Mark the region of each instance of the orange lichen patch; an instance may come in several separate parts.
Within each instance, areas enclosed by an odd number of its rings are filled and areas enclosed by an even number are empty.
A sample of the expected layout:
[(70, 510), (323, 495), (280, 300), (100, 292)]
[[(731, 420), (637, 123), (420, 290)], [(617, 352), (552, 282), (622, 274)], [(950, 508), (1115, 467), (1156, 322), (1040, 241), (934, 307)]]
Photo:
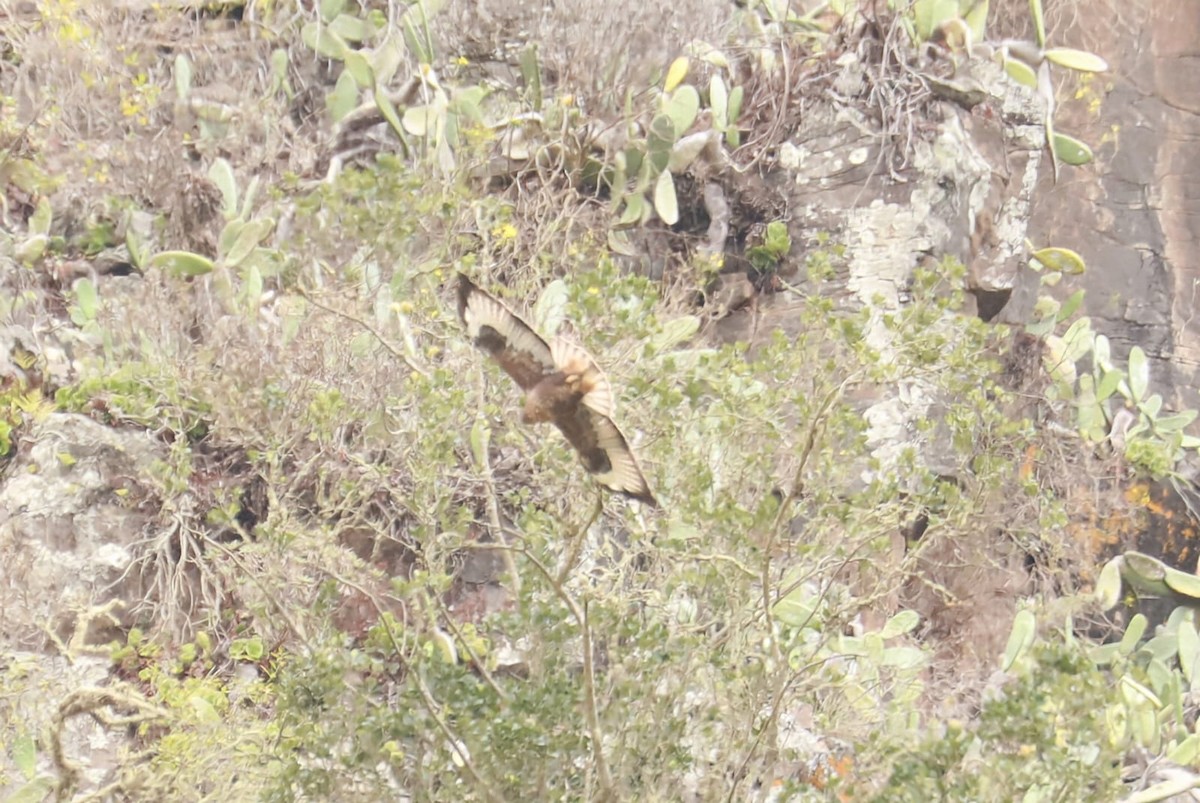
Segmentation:
[[(843, 782), (850, 779), (853, 769), (853, 757), (849, 755), (824, 754), (815, 757), (803, 766), (799, 774), (801, 782), (820, 790), (825, 790), (832, 784)], [(848, 792), (843, 791), (837, 793), (837, 799), (841, 801), (848, 801), (852, 799)]]
[(1019, 477), (1022, 482), (1026, 482), (1030, 480), (1034, 473), (1037, 467), (1037, 461), (1041, 451), (1040, 447), (1036, 444), (1031, 444), (1026, 449), (1024, 458), (1019, 470)]
[(1139, 514), (1135, 548), (1161, 559), (1169, 565), (1188, 571), (1193, 569), (1200, 546), (1200, 524), (1191, 512), (1185, 499), (1169, 484), (1140, 482), (1128, 487), (1123, 494), (1125, 501)]
[(1089, 561), (1100, 562), (1121, 550), (1122, 546), (1134, 543), (1138, 534), (1144, 528), (1143, 513), (1132, 506), (1120, 496), (1111, 496), (1095, 493), (1090, 489), (1081, 489), (1073, 493), (1067, 503), (1073, 514), (1066, 528), (1073, 542), (1082, 547)]
[(1131, 504), (1142, 506), (1146, 504), (1150, 501), (1150, 491), (1149, 486), (1145, 483), (1135, 483), (1125, 490), (1124, 497)]

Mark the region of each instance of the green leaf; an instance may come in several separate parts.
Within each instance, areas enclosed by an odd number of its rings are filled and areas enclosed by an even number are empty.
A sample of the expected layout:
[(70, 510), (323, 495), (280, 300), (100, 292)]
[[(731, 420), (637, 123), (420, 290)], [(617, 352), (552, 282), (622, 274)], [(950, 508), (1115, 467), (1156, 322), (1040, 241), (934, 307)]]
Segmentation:
[(194, 713), (198, 722), (209, 724), (219, 722), (221, 718), (212, 703), (199, 694), (195, 694), (188, 698), (188, 702)]
[(200, 255), (184, 251), (169, 251), (158, 253), (149, 260), (148, 267), (161, 269), (167, 274), (177, 278), (206, 275), (214, 270), (215, 266), (212, 261)]
[(777, 620), (788, 627), (804, 627), (813, 623), (815, 609), (815, 604), (807, 587), (800, 585), (792, 590), (789, 594), (774, 605), (771, 612)]
[(49, 243), (49, 236), (42, 234), (31, 236), (25, 239), (15, 251), (14, 256), (23, 264), (31, 266), (37, 262), (44, 254)]
[[(369, 38), (374, 34), (374, 30), (367, 20), (347, 14), (340, 14), (330, 22), (328, 28), (333, 34), (348, 42), (361, 42)], [(347, 50), (344, 56), (348, 56), (353, 50)]]
[(1036, 337), (1042, 337), (1047, 335), (1054, 330), (1056, 322), (1055, 317), (1049, 317), (1043, 320), (1032, 322), (1026, 325), (1025, 330), (1027, 333)]
[(889, 639), (912, 632), (920, 624), (920, 616), (915, 611), (907, 610), (902, 610), (888, 620), (880, 631), (880, 636), (885, 639)]
[(909, 646), (888, 647), (883, 652), (880, 664), (884, 666), (905, 669), (911, 669), (919, 667), (926, 663), (926, 655), (920, 648)]
[(975, 43), (983, 42), (985, 38), (987, 17), (989, 8), (989, 0), (977, 0), (963, 16)]
[(693, 85), (688, 84), (679, 87), (672, 95), (670, 99), (665, 105), (664, 112), (672, 121), (674, 132), (672, 140), (677, 139), (690, 129), (698, 114), (700, 106), (699, 94)]
[(230, 220), (223, 228), (219, 236), (217, 247), (218, 257), (227, 254), (239, 238), (240, 234), (247, 224), (244, 220), (235, 218)]
[(958, 0), (916, 0), (912, 5), (913, 22), (916, 34), (920, 41), (928, 41), (936, 30), (945, 22), (958, 17)]
[(238, 216), (244, 219), (249, 219), (253, 205), (261, 183), (260, 177), (256, 175), (252, 177), (242, 196), (240, 207), (241, 206)]
[(15, 791), (6, 799), (6, 803), (43, 803), (47, 798), (56, 785), (53, 777), (44, 775), (29, 782)]
[(36, 745), (32, 736), (26, 733), (22, 733), (14, 738), (11, 747), (11, 756), (14, 764), (27, 781), (33, 779), (36, 773)]
[(1103, 376), (1097, 386), (1096, 393), (1097, 401), (1102, 402), (1110, 398), (1117, 389), (1125, 377), (1123, 372), (1118, 369), (1112, 369), (1104, 372)]
[(1139, 656), (1150, 655), (1160, 662), (1173, 662), (1178, 654), (1178, 646), (1179, 642), (1177, 634), (1164, 632), (1151, 638), (1140, 647), (1137, 654)]
[(1182, 430), (1191, 424), (1197, 417), (1200, 412), (1194, 409), (1190, 409), (1174, 415), (1157, 418), (1154, 422), (1154, 427), (1157, 431), (1164, 432), (1172, 432)]
[(1132, 618), (1127, 626), (1122, 638), (1119, 643), (1121, 654), (1127, 656), (1132, 655), (1138, 644), (1144, 635), (1148, 625), (1148, 620), (1143, 614), (1139, 613)]
[(1054, 63), (1072, 70), (1084, 72), (1104, 72), (1108, 70), (1108, 66), (1105, 60), (1099, 56), (1089, 52), (1070, 48), (1051, 48), (1044, 51), (1044, 57)]
[[(418, 3), (409, 7), (401, 18), (401, 29), (404, 40), (409, 50), (417, 59), (420, 64), (425, 65), (432, 64), (434, 59), (432, 48), (428, 33), (428, 20), (426, 15), (425, 4)], [(430, 9), (431, 13), (436, 9)]]
[(488, 464), (487, 456), (491, 435), (490, 427), (482, 417), (478, 417), (470, 432), (470, 442), (472, 454), (477, 468), (482, 471)]
[(1084, 300), (1085, 294), (1085, 290), (1081, 289), (1073, 294), (1064, 302), (1055, 315), (1056, 321), (1063, 322), (1078, 310)]
[(301, 38), (305, 45), (320, 55), (326, 58), (340, 61), (349, 48), (346, 42), (330, 30), (328, 26), (313, 22), (309, 22), (301, 28)]
[(430, 105), (421, 105), (405, 108), (402, 120), (403, 129), (411, 135), (422, 137), (427, 136), (431, 129), (436, 129), (443, 116), (438, 109)]
[(99, 303), (97, 290), (93, 282), (87, 278), (81, 278), (73, 284), (79, 310), (85, 322), (95, 320), (99, 309)]
[(321, 0), (319, 6), (319, 16), (323, 22), (328, 23), (342, 13), (345, 8), (347, 0)]
[(1035, 250), (1031, 256), (1048, 269), (1070, 275), (1082, 274), (1085, 270), (1085, 262), (1079, 254), (1069, 249), (1057, 247), (1050, 247)]
[[(744, 93), (744, 88), (740, 85), (734, 87), (731, 91), (729, 97), (729, 114), (727, 122), (728, 126), (733, 127), (737, 124), (741, 111)], [(730, 143), (732, 147), (736, 147), (734, 143)]]
[(1073, 363), (1077, 362), (1090, 352), (1095, 337), (1090, 327), (1090, 318), (1085, 316), (1078, 319), (1069, 326), (1062, 338), (1066, 345), (1065, 359)]
[(778, 258), (785, 257), (790, 250), (792, 242), (786, 224), (781, 221), (771, 221), (766, 228), (766, 235), (764, 239), (764, 246)]
[(382, 85), (388, 85), (392, 80), (400, 66), (404, 62), (405, 52), (405, 47), (401, 38), (396, 36), (389, 36), (375, 48), (370, 58), (370, 62), (377, 86)]
[(1112, 369), (1111, 356), (1111, 347), (1110, 342), (1106, 336), (1102, 334), (1098, 334), (1093, 345), (1093, 359), (1100, 368), (1107, 370)]
[(1150, 689), (1127, 674), (1120, 678), (1120, 688), (1123, 698), (1131, 708), (1139, 708), (1148, 703), (1155, 708), (1162, 708), (1162, 703), (1158, 696)]
[(272, 51), (270, 58), (272, 80), (271, 95), (284, 90), (290, 98), (293, 94), (288, 77), (289, 58), (287, 50), (280, 47)]
[(35, 235), (49, 235), (52, 221), (52, 210), (49, 198), (43, 195), (38, 201), (33, 214), (29, 217), (28, 228), (29, 233)]
[(1137, 404), (1137, 409), (1142, 412), (1152, 423), (1161, 410), (1163, 402), (1161, 394), (1152, 394), (1151, 396)]
[(1052, 147), (1055, 155), (1061, 162), (1075, 166), (1086, 164), (1092, 161), (1094, 157), (1090, 148), (1084, 143), (1070, 136), (1056, 131), (1052, 137)]
[(1007, 74), (1014, 80), (1028, 87), (1033, 88), (1037, 88), (1037, 74), (1033, 68), (1018, 59), (1012, 58), (1006, 58), (1004, 61), (1004, 68)]
[(359, 96), (359, 86), (350, 70), (344, 70), (339, 76), (332, 92), (326, 94), (326, 105), (332, 121), (336, 123), (341, 121), (358, 106)]
[(647, 138), (647, 155), (652, 171), (651, 175), (656, 176), (667, 169), (676, 138), (673, 120), (667, 114), (659, 114), (652, 120)]
[(1108, 426), (1106, 417), (1103, 409), (1096, 400), (1094, 385), (1094, 379), (1091, 375), (1086, 374), (1079, 376), (1079, 388), (1076, 400), (1077, 410), (1077, 427), (1083, 437), (1094, 442), (1102, 441), (1108, 433)]
[(269, 218), (260, 218), (252, 221), (243, 226), (228, 253), (224, 258), (224, 262), (231, 267), (236, 267), (274, 230), (275, 222)]
[(178, 54), (175, 60), (173, 69), (175, 85), (178, 99), (185, 100), (188, 98), (192, 84), (192, 69), (190, 60), (184, 54)]
[(208, 170), (208, 178), (216, 185), (222, 196), (223, 202), (222, 212), (228, 217), (236, 214), (238, 206), (238, 192), (236, 180), (230, 163), (223, 158), (217, 158)]
[(671, 93), (683, 80), (687, 74), (689, 66), (689, 58), (681, 56), (675, 59), (669, 67), (664, 83), (664, 92)]
[[(1163, 661), (1156, 656), (1152, 656), (1146, 663), (1145, 670), (1151, 689), (1166, 703), (1170, 702), (1172, 693), (1178, 693), (1178, 684), (1172, 682), (1172, 673), (1168, 671)], [(1139, 656), (1144, 660), (1145, 653), (1139, 651)]]
[(245, 284), (243, 290), (244, 297), (246, 302), (245, 307), (250, 314), (256, 314), (259, 308), (263, 292), (263, 280), (261, 272), (256, 266), (252, 266), (246, 271)]
[(520, 69), (530, 105), (534, 111), (541, 112), (544, 102), (542, 84), (542, 76), (537, 44), (533, 42), (521, 51), (520, 58)]
[(1030, 609), (1022, 609), (1016, 614), (1001, 664), (1001, 670), (1007, 673), (1032, 644), (1036, 635), (1036, 618)]
[[(1194, 766), (1200, 755), (1200, 734), (1193, 733), (1167, 752), (1167, 760), (1177, 765)], [(1174, 795), (1179, 794), (1193, 787), (1183, 788), (1178, 792), (1168, 791), (1168, 796), (1155, 798), (1155, 800), (1165, 800)]]
[(639, 193), (634, 193), (625, 197), (625, 207), (621, 216), (618, 221), (618, 225), (624, 225), (640, 223), (645, 212), (646, 201), (644, 196)]
[(407, 143), (402, 122), (394, 105), (383, 90), (377, 86), (373, 94), (374, 99), (377, 107), (394, 132), (404, 142), (407, 150)]
[(264, 647), (261, 638), (257, 637), (249, 638), (236, 638), (232, 640), (229, 650), (231, 658), (236, 661), (248, 661), (255, 662), (261, 660), (264, 654)]
[(675, 225), (679, 219), (679, 213), (674, 183), (671, 173), (664, 170), (659, 176), (655, 186), (654, 195), (654, 207), (660, 218), (668, 225)]
[(1149, 385), (1150, 374), (1148, 361), (1142, 347), (1134, 345), (1131, 350), (1129, 356), (1128, 368), (1129, 374), (1128, 379), (1131, 392), (1134, 402), (1145, 398)]
[(1096, 583), (1095, 594), (1101, 609), (1105, 611), (1112, 609), (1120, 602), (1122, 586), (1120, 570), (1121, 560), (1119, 556), (1108, 561), (1101, 571)]
[(559, 328), (564, 318), (566, 305), (569, 297), (569, 293), (565, 283), (560, 279), (555, 279), (544, 288), (533, 309), (533, 323), (536, 329), (547, 334), (553, 335)]
[(697, 316), (685, 315), (673, 319), (667, 322), (659, 333), (651, 339), (650, 344), (655, 352), (660, 353), (670, 349), (694, 336), (700, 327), (700, 320)]
[(1056, 150), (1052, 147), (1054, 140), (1055, 129), (1053, 117), (1054, 99), (1053, 90), (1050, 84), (1048, 63), (1043, 61), (1038, 71), (1039, 83), (1037, 90), (1038, 94), (1045, 102), (1047, 110), (1043, 122), (1046, 134), (1046, 141), (1050, 151), (1053, 177), (1056, 183), (1058, 179), (1060, 164)]
[(729, 108), (728, 103), (728, 93), (726, 85), (720, 75), (714, 74), (710, 80), (709, 91), (709, 102), (713, 117), (713, 124), (718, 130), (723, 129), (729, 124), (728, 115)]
[(1030, 0), (1030, 9), (1031, 15), (1034, 25), (1036, 41), (1039, 48), (1045, 47), (1045, 27), (1044, 14), (1041, 0)]
[(1200, 577), (1168, 567), (1164, 578), (1168, 587), (1176, 593), (1194, 600), (1200, 600)]
[(1088, 652), (1088, 656), (1096, 665), (1101, 667), (1106, 666), (1112, 663), (1118, 658), (1120, 654), (1118, 649), (1119, 645), (1115, 643), (1110, 643), (1091, 648)]
[(1184, 674), (1189, 683), (1194, 685), (1197, 679), (1197, 669), (1200, 664), (1200, 636), (1193, 622), (1184, 619), (1177, 629), (1179, 661)]
[(346, 69), (353, 78), (357, 86), (364, 89), (374, 87), (375, 81), (371, 66), (366, 56), (362, 52), (350, 50), (346, 52), (344, 63)]

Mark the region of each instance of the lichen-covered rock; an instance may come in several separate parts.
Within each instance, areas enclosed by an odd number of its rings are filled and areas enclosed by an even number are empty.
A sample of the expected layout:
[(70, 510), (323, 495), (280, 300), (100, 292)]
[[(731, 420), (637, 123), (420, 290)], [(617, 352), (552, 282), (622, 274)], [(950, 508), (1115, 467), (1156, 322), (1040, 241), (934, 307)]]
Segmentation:
[[(38, 423), (26, 437), (0, 483), (0, 604), (5, 612), (5, 638), (11, 648), (38, 650), (55, 639), (81, 646), (106, 643), (143, 595), (139, 572), (135, 571), (135, 545), (143, 536), (151, 515), (137, 508), (137, 500), (144, 497), (153, 464), (163, 458), (163, 450), (146, 431), (112, 429), (81, 415), (55, 413)], [(75, 625), (89, 610), (108, 605), (108, 614), (93, 618), (82, 633)]]

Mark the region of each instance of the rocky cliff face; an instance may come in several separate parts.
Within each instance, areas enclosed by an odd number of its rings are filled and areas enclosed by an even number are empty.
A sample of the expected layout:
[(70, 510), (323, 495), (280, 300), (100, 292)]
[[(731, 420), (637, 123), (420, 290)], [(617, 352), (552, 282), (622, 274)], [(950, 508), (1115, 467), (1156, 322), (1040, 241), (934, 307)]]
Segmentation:
[(1040, 243), (1051, 242), (1078, 250), (1089, 267), (1081, 282), (1087, 290), (1086, 308), (1098, 330), (1108, 334), (1123, 355), (1136, 343), (1153, 358), (1155, 379), (1171, 392), (1169, 398), (1179, 408), (1200, 406), (1200, 321), (1196, 316), (1200, 236), (1200, 71), (1195, 50), (1195, 33), (1200, 27), (1200, 8), (1193, 4), (1138, 3), (1064, 19), (1061, 41), (1103, 54), (1112, 68), (1109, 74), (1094, 76), (1060, 106), (1061, 125), (1092, 144), (1098, 158), (1092, 166), (1063, 172), (1056, 184), (1048, 174), (1042, 176), (1032, 214), (1031, 237)]
[[(1123, 9), (1123, 18), (1085, 16), (1056, 32), (1109, 59), (1113, 73), (1092, 78), (1060, 108), (1059, 125), (1094, 145), (1098, 160), (1085, 168), (1064, 168), (1056, 183), (1047, 164), (1040, 109), (990, 62), (963, 62), (952, 70), (936, 55), (910, 78), (919, 108), (895, 107), (866, 53), (849, 50), (812, 79), (830, 88), (820, 103), (799, 104), (763, 173), (714, 166), (709, 178), (724, 191), (696, 191), (694, 204), (710, 222), (732, 208), (738, 246), (727, 255), (722, 308), (708, 336), (720, 341), (757, 340), (776, 331), (796, 333), (802, 302), (785, 288), (808, 283), (803, 261), (828, 237), (844, 250), (818, 289), (849, 310), (870, 310), (863, 338), (887, 359), (890, 344), (884, 318), (907, 308), (914, 272), (949, 254), (967, 266), (968, 314), (1016, 326), (1026, 322), (1042, 285), (1026, 265), (1025, 240), (1077, 250), (1089, 271), (1064, 290), (1087, 289), (1087, 311), (1123, 354), (1136, 343), (1153, 356), (1156, 376), (1180, 407), (1200, 405), (1200, 322), (1194, 314), (1200, 283), (1200, 76), (1192, 40), (1200, 25), (1200, 6), (1143, 2)], [(103, 645), (127, 632), (147, 594), (170, 595), (172, 577), (143, 575), (141, 560), (186, 548), (163, 511), (139, 508), (140, 501), (157, 500), (152, 485), (167, 447), (143, 430), (110, 428), (84, 416), (52, 413), (23, 433), (0, 478), (0, 608), (5, 609), (5, 648), (19, 655), (25, 671), (47, 677), (53, 687), (44, 700), (21, 699), (23, 715), (42, 722), (62, 713), (45, 706), (104, 680)], [(906, 601), (943, 634), (974, 630), (967, 641), (982, 665), (1000, 652), (1017, 599), (1030, 587), (1026, 556), (990, 532), (926, 556), (925, 577), (957, 598), (953, 608), (928, 591), (905, 589)], [(878, 465), (861, 472), (890, 468), (905, 449), (915, 446), (934, 473), (953, 479), (960, 469), (923, 422), (937, 418), (945, 403), (919, 381), (867, 389), (857, 398)], [(745, 254), (757, 234), (740, 215), (787, 220), (796, 247), (776, 278), (746, 268)], [(1120, 547), (1115, 536), (1156, 532), (1154, 518), (1112, 529), (1109, 509), (1098, 508), (1077, 534), (1096, 552)], [(92, 757), (91, 789), (110, 780), (100, 732), (80, 726), (65, 752)], [(468, 601), (482, 610), (501, 606), (484, 593), (499, 587), (494, 556), (470, 564), (460, 579), (486, 589)], [(1175, 555), (1190, 554), (1195, 532), (1175, 527), (1163, 533), (1179, 540)], [(358, 552), (373, 558), (378, 542), (367, 537)], [(664, 260), (652, 260), (647, 272), (661, 276)], [(995, 570), (963, 573), (957, 567), (985, 565)], [(204, 512), (188, 509), (178, 518), (199, 520)]]

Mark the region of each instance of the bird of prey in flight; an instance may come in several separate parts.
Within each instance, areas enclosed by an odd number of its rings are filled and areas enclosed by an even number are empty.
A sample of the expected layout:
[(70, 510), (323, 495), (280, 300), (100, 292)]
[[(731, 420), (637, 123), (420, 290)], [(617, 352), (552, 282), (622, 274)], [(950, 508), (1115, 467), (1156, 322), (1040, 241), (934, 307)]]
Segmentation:
[(613, 420), (614, 394), (608, 381), (589, 354), (579, 346), (556, 337), (549, 344), (523, 320), (497, 299), (481, 289), (463, 274), (458, 275), (458, 311), (473, 343), (488, 354), (512, 377), (525, 393), (522, 420), (526, 423), (551, 422), (560, 430), (579, 455), (585, 468), (605, 488), (653, 506), (656, 502), (629, 444)]

